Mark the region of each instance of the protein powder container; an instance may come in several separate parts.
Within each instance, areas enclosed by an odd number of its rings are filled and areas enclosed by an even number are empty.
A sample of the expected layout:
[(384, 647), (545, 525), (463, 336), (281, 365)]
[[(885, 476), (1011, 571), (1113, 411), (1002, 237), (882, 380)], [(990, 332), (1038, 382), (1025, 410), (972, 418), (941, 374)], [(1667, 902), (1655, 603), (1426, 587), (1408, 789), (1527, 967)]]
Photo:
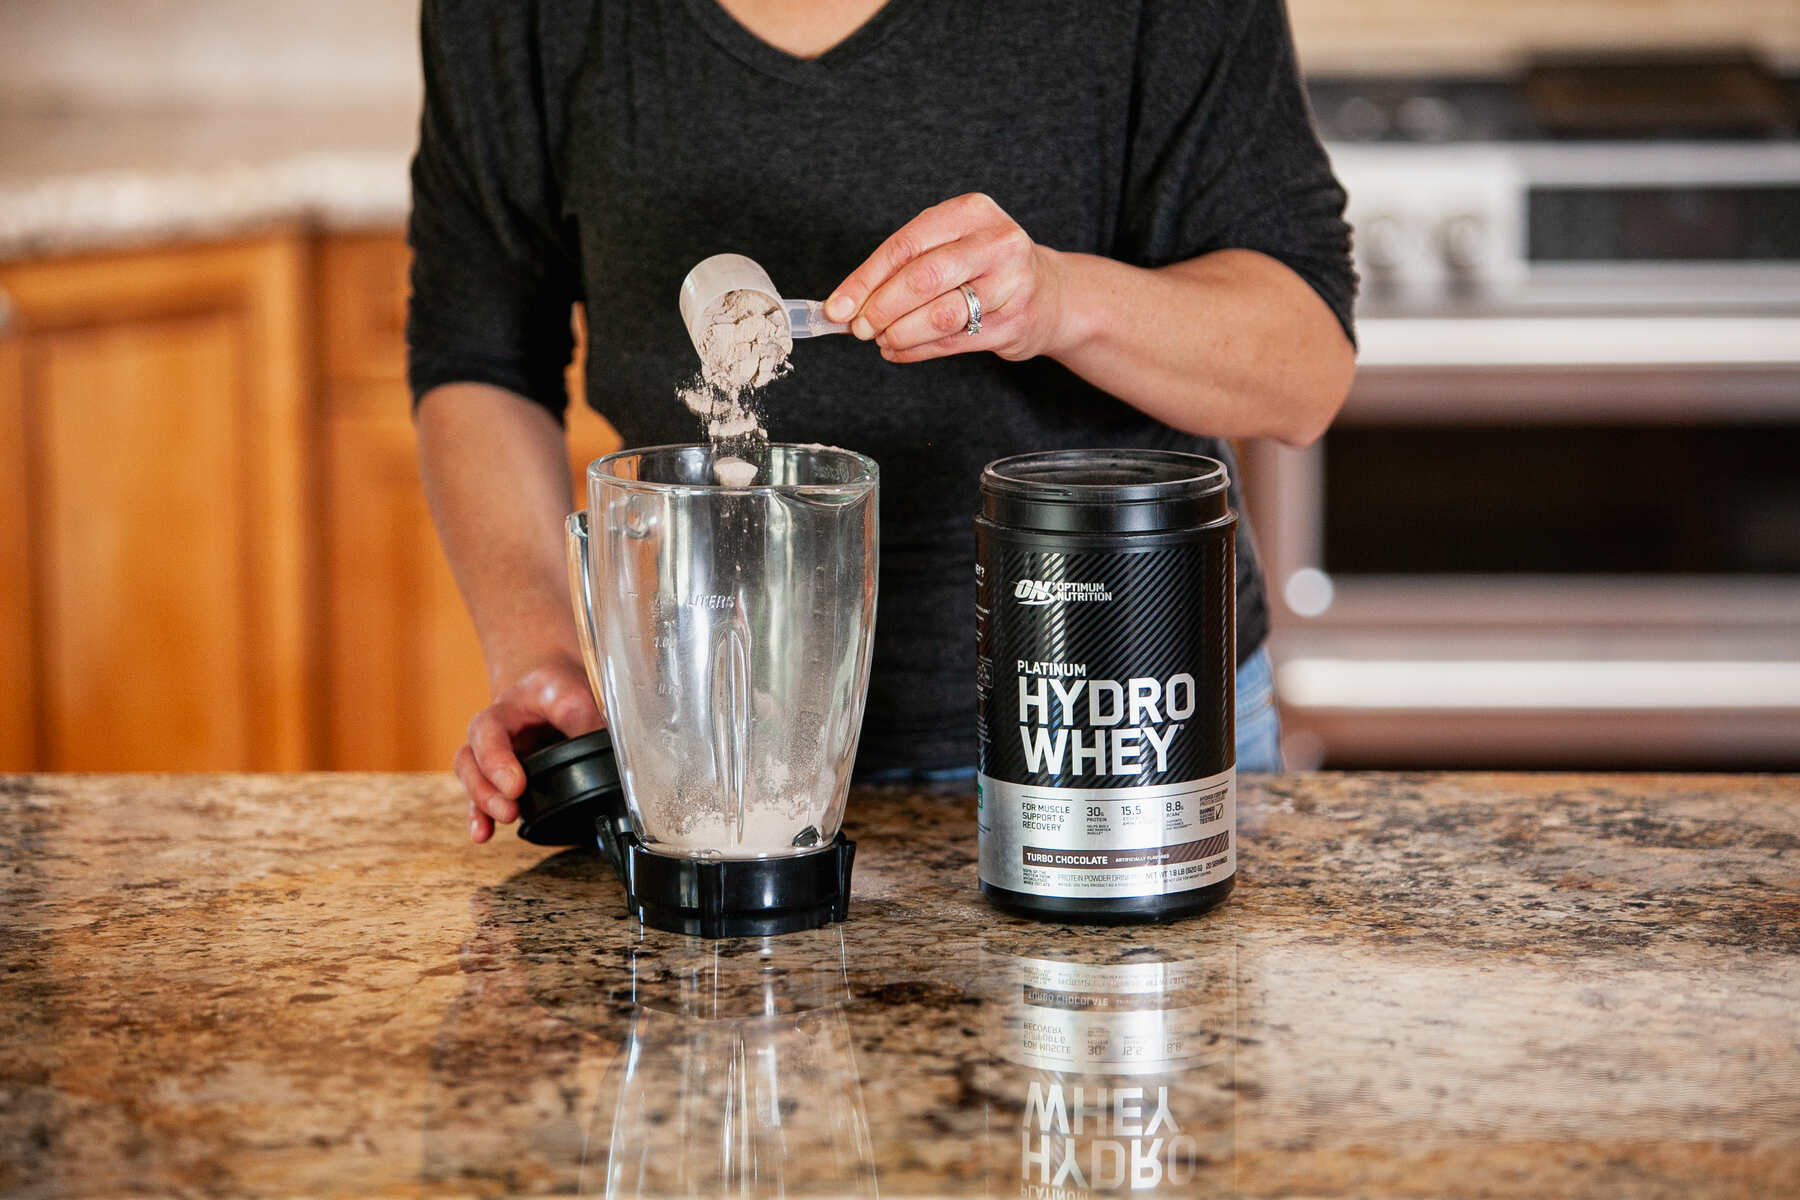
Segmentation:
[(981, 890), (1005, 911), (1047, 920), (1114, 923), (1170, 920), (1214, 907), (1232, 890), (1236, 863), (1234, 705), (1234, 526), (1225, 465), (1203, 456), (1153, 450), (1069, 450), (1002, 458), (983, 469), (977, 535), (978, 818)]

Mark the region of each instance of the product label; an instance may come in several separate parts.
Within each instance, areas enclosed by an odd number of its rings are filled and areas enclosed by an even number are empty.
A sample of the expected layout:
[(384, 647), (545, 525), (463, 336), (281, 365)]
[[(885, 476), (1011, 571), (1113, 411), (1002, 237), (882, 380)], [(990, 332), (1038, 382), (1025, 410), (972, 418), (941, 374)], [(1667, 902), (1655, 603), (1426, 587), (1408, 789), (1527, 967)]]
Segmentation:
[(1105, 789), (1049, 788), (1005, 783), (983, 774), (978, 778), (981, 879), (999, 886), (1029, 894), (1065, 897), (1109, 897), (1155, 895), (1194, 889), (1231, 877), (1235, 871), (1235, 767), (1221, 773), (1188, 783)]
[(999, 955), (1010, 969), (1009, 1018), (998, 1050), (1013, 1063), (1048, 1071), (1127, 1075), (1158, 1073), (1203, 1061), (1222, 1052), (1219, 995), (1232, 982), (1220, 978), (1219, 964), (1199, 960), (1100, 965)]
[(1227, 879), (1236, 871), (1235, 817), (1232, 539), (1228, 534), (1130, 550), (1062, 554), (982, 541), (977, 568), (980, 864), (984, 882), (1027, 894), (1066, 898), (1151, 896), (1197, 889)]

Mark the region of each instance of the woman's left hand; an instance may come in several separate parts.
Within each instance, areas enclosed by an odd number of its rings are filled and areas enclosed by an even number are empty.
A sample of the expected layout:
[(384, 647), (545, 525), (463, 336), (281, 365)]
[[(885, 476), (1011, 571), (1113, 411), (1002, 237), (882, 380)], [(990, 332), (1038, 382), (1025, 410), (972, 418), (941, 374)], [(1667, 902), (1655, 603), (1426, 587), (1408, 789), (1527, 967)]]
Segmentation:
[[(968, 192), (927, 209), (894, 233), (832, 293), (825, 304), (828, 318), (848, 322), (855, 337), (875, 341), (888, 361), (906, 363), (973, 351), (990, 351), (1010, 360), (1024, 360), (1049, 351), (1063, 334), (1057, 253), (1039, 245), (987, 195)], [(972, 288), (980, 305), (980, 332), (968, 333), (972, 312), (961, 286)]]

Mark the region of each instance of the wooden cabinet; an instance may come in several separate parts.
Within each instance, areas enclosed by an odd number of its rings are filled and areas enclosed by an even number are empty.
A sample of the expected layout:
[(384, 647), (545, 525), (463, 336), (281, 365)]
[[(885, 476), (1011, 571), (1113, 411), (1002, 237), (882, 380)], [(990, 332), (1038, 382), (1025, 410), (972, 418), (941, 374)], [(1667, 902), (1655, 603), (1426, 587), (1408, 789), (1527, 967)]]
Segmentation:
[[(397, 236), (331, 238), (321, 246), (318, 290), (325, 366), (327, 545), (325, 549), (326, 693), (331, 698), (325, 762), (335, 769), (446, 769), (473, 713), (488, 701), (486, 677), (474, 631), (440, 548), (420, 487), (408, 390), (403, 379), (407, 249)], [(618, 447), (617, 434), (582, 404), (569, 406), (572, 475), (594, 457)], [(580, 395), (579, 378), (571, 378), (571, 395)]]
[(233, 245), (0, 266), (0, 287), (12, 302), (12, 323), (0, 340), (0, 454), (6, 459), (3, 639), (3, 766), (62, 770), (159, 769), (293, 769), (317, 761), (317, 695), (311, 686), (310, 419), (305, 397), (304, 244), (294, 236), (275, 236)]
[[(14, 310), (0, 338), (0, 691), (0, 770), (444, 768), (487, 690), (474, 634), (444, 562), (420, 492), (404, 369), (405, 246), (398, 234), (315, 238), (293, 231), (235, 243), (0, 265), (0, 289)], [(571, 459), (581, 463), (618, 445), (613, 431), (581, 406), (571, 417)]]
[(334, 405), (327, 419), (327, 477), (325, 509), (331, 517), (325, 555), (325, 692), (331, 697), (325, 764), (338, 769), (446, 769), (469, 717), (487, 701), (486, 679), (476, 638), (433, 531), (419, 482), (407, 390), (400, 382), (333, 385)]

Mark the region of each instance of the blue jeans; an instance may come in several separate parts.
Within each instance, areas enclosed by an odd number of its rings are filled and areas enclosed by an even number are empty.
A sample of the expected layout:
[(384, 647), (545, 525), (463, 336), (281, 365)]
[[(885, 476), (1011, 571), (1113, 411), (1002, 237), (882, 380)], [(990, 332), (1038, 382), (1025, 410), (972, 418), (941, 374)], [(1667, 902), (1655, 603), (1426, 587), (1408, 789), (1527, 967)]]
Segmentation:
[[(1235, 685), (1235, 732), (1236, 766), (1240, 772), (1272, 772), (1282, 770), (1279, 715), (1274, 700), (1272, 663), (1266, 646), (1260, 648), (1237, 669)], [(969, 766), (933, 770), (895, 769), (859, 774), (856, 781), (875, 785), (950, 782), (972, 779), (977, 768)]]
[(1235, 741), (1238, 771), (1273, 772), (1282, 770), (1279, 712), (1275, 705), (1273, 671), (1268, 649), (1264, 645), (1238, 668), (1235, 686)]

